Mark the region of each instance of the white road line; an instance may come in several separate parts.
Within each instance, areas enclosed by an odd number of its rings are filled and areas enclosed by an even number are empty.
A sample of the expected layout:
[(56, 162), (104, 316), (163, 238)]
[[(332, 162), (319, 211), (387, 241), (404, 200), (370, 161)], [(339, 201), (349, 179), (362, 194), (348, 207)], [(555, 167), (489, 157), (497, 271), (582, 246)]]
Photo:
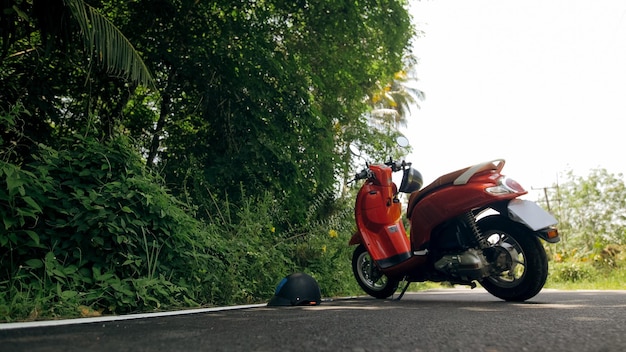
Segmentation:
[(81, 324), (109, 322), (145, 318), (159, 317), (181, 315), (193, 314), (243, 309), (262, 307), (268, 305), (265, 303), (261, 304), (242, 305), (221, 307), (205, 308), (151, 313), (133, 314), (117, 316), (109, 316), (82, 318), (55, 320), (9, 323), (0, 323), (0, 330), (18, 329), (22, 328), (41, 327), (57, 326)]

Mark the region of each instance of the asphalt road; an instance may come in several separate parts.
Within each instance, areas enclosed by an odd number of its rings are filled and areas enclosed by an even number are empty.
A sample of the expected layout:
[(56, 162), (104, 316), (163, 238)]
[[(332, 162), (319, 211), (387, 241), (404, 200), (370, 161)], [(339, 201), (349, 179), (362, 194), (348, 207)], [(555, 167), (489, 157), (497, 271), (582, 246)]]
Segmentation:
[(626, 291), (558, 291), (544, 290), (534, 298), (524, 303), (510, 303), (502, 301), (481, 290), (450, 289), (406, 294), (402, 301), (380, 300), (365, 298), (341, 299), (323, 303), (314, 307), (274, 307), (256, 306), (230, 310), (200, 311), (190, 314), (155, 317), (128, 317), (124, 320), (101, 321), (85, 320), (79, 324), (35, 327), (31, 326), (0, 324), (0, 351), (317, 351), (604, 351), (626, 351)]

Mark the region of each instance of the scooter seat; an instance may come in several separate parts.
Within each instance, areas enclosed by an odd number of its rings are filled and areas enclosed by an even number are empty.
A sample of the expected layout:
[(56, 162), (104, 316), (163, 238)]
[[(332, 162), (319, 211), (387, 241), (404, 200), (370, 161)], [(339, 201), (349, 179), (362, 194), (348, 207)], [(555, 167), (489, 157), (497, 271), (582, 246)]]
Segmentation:
[[(407, 210), (407, 217), (410, 219), (413, 210), (416, 204), (422, 199), (429, 194), (438, 189), (445, 186), (453, 184), (456, 179), (472, 167), (468, 167), (441, 176), (427, 186), (418, 191), (414, 192), (410, 195)], [(495, 164), (491, 163), (487, 163), (475, 172), (474, 174), (477, 174), (486, 171), (498, 170), (498, 168)]]

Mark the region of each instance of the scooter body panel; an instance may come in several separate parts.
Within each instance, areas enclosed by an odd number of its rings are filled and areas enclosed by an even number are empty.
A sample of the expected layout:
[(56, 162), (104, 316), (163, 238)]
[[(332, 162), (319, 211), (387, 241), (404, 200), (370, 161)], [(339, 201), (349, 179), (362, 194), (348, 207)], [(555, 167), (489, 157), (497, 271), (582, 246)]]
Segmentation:
[(365, 245), (373, 260), (382, 268), (387, 268), (403, 262), (411, 257), (411, 246), (401, 219), (402, 213), (402, 206), (396, 195), (395, 186), (391, 180), (391, 169), (385, 166), (373, 165), (371, 167), (375, 173), (377, 182), (373, 182), (363, 185), (358, 194), (355, 209), (355, 216), (358, 230), (351, 240), (352, 244), (361, 243)]
[(488, 173), (483, 175), (478, 175), (471, 179), (468, 183), (461, 185), (450, 184), (433, 191), (422, 198), (414, 207), (410, 216), (411, 228), (411, 243), (413, 251), (417, 251), (425, 248), (430, 240), (433, 233), (434, 228), (445, 221), (464, 214), (473, 209), (481, 208), (499, 202), (516, 198), (523, 194), (515, 193), (497, 195), (486, 192), (487, 188), (496, 186), (496, 181), (501, 175), (497, 173)]

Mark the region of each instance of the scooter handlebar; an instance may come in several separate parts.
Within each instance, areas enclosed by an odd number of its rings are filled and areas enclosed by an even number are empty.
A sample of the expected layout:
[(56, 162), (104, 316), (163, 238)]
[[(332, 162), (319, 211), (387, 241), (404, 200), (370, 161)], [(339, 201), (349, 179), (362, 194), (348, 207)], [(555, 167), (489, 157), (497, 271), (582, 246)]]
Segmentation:
[[(404, 170), (406, 167), (410, 167), (412, 164), (411, 162), (407, 162), (403, 160), (401, 161), (396, 161), (390, 160), (384, 164), (391, 167), (393, 172)], [(373, 172), (368, 168), (366, 168), (361, 171), (355, 175), (354, 179), (350, 180), (349, 183), (359, 180), (373, 177)]]
[(364, 169), (362, 171), (355, 175), (355, 180), (365, 179), (371, 177), (372, 173), (368, 168)]
[(399, 171), (402, 170), (407, 167), (410, 167), (412, 163), (404, 161), (405, 160), (399, 161), (395, 161), (391, 160), (387, 162), (384, 164), (391, 167), (393, 172)]

